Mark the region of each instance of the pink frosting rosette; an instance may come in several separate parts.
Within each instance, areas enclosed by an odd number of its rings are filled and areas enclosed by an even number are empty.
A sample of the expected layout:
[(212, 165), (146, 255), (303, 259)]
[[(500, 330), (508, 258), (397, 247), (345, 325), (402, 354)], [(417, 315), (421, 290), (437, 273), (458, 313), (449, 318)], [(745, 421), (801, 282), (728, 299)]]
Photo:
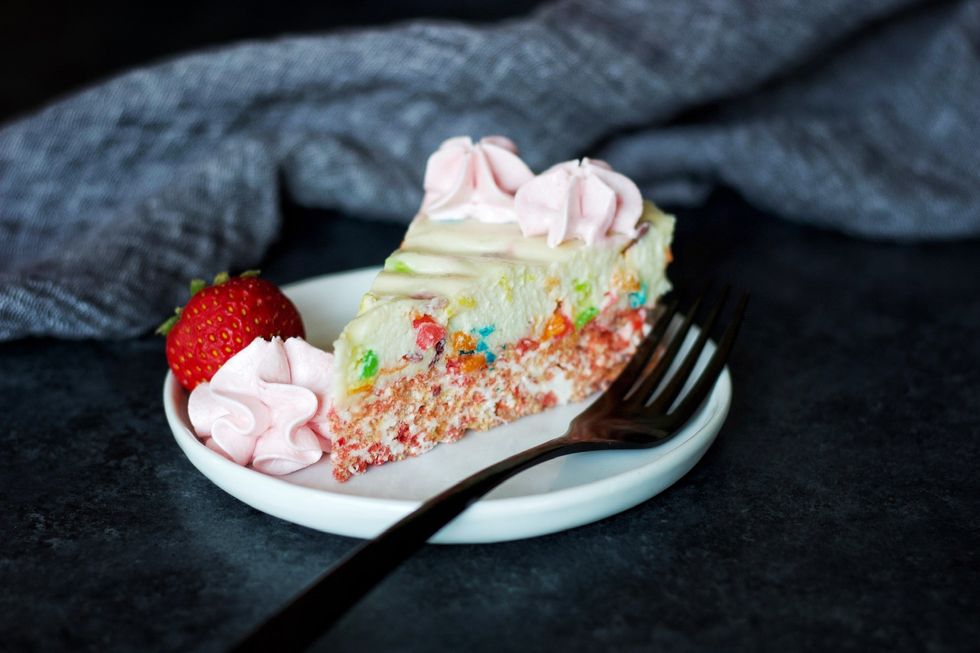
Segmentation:
[(265, 473), (279, 475), (288, 474), (317, 462), (325, 451), (329, 451), (328, 400), (334, 356), (310, 345), (301, 338), (282, 339), (277, 337), (270, 341), (258, 338), (228, 360), (215, 374), (210, 382), (199, 384), (189, 396), (188, 413), (195, 431), (208, 447), (241, 465), (249, 465)]
[(514, 206), (514, 194), (521, 185), (533, 178), (533, 173), (517, 155), (517, 148), (513, 142), (502, 136), (483, 137), (477, 144), (466, 136), (447, 139), (428, 160), (424, 180), (425, 193), (421, 209), (433, 220), (449, 220), (472, 218), (491, 223), (511, 222), (515, 221)]
[(580, 238), (590, 245), (613, 233), (620, 233), (632, 237), (637, 234), (636, 225), (643, 212), (643, 200), (638, 187), (626, 176), (616, 172), (605, 162), (585, 158), (557, 164), (520, 187), (516, 193), (515, 204), (518, 224), (525, 236), (547, 235), (548, 246), (556, 247), (569, 238)]

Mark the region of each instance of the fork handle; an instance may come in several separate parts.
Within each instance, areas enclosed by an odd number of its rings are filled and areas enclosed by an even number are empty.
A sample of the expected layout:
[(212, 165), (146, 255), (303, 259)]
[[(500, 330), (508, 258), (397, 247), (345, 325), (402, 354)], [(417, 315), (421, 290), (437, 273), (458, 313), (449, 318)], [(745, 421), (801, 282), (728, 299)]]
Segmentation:
[(466, 478), (429, 500), (374, 539), (363, 544), (321, 576), (277, 613), (267, 620), (231, 650), (237, 653), (249, 651), (299, 651), (307, 648), (389, 573), (409, 557), (444, 526), (491, 490), (512, 476), (539, 463), (561, 456), (594, 448), (585, 443), (562, 436), (512, 456)]

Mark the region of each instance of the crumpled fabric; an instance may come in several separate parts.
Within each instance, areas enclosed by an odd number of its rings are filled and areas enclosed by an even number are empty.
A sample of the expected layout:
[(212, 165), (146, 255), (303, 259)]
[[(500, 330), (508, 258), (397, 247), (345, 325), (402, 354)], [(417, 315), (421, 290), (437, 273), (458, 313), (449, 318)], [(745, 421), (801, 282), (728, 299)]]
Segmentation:
[(74, 338), (118, 338), (144, 333), (186, 298), (186, 279), (255, 265), (280, 229), (279, 193), (285, 191), (301, 204), (406, 222), (419, 206), (425, 158), (448, 136), (502, 134), (514, 139), (532, 170), (584, 155), (607, 160), (657, 202), (678, 205), (697, 203), (718, 183), (734, 188), (756, 206), (788, 219), (868, 237), (899, 240), (949, 239), (980, 234), (980, 2), (687, 0), (676, 2), (570, 0), (546, 5), (527, 17), (486, 26), (430, 22), (244, 44), (187, 56), (127, 73), (0, 129), (0, 340), (40, 335)]

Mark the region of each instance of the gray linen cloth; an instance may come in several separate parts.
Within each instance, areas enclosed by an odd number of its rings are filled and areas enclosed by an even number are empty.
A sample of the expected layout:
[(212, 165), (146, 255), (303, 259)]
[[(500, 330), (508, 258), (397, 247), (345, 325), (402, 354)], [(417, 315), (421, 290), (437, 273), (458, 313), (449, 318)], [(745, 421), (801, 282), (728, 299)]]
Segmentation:
[(758, 206), (788, 218), (870, 237), (905, 240), (951, 238), (980, 233), (980, 3), (886, 0), (797, 2), (788, 0), (584, 1), (555, 2), (524, 18), (489, 26), (434, 22), (245, 44), (187, 56), (120, 76), (0, 129), (0, 340), (42, 334), (69, 338), (130, 336), (148, 330), (185, 299), (186, 279), (254, 265), (277, 234), (280, 184), (300, 203), (401, 220), (410, 219), (420, 200), (424, 160), (447, 136), (505, 134), (516, 141), (533, 170), (585, 154), (607, 159), (660, 203), (697, 203), (714, 184), (729, 184)]

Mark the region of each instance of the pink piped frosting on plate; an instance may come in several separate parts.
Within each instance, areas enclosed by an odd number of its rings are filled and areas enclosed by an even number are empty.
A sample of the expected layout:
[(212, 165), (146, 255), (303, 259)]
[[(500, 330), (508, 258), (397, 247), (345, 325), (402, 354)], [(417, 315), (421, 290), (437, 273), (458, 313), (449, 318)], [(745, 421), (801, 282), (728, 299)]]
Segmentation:
[(533, 178), (533, 173), (517, 154), (517, 146), (510, 140), (501, 136), (485, 137), (475, 144), (470, 137), (462, 136), (446, 140), (428, 159), (424, 180), (424, 197), (421, 210), (431, 219), (439, 221), (471, 218), (490, 223), (513, 222), (516, 218), (514, 211), (514, 194), (520, 186)]
[(637, 234), (636, 225), (643, 212), (643, 200), (638, 187), (626, 176), (616, 172), (605, 162), (584, 158), (557, 164), (523, 185), (516, 191), (515, 204), (518, 224), (525, 236), (547, 235), (548, 246), (556, 247), (566, 240), (578, 237), (591, 245), (616, 232), (632, 237)]
[(241, 465), (249, 465), (266, 474), (285, 475), (316, 463), (329, 448), (327, 415), (334, 355), (315, 348), (300, 338), (266, 340), (258, 338), (229, 359), (215, 374), (210, 382), (201, 384), (191, 393), (188, 403), (189, 418), (197, 434), (210, 449)]

